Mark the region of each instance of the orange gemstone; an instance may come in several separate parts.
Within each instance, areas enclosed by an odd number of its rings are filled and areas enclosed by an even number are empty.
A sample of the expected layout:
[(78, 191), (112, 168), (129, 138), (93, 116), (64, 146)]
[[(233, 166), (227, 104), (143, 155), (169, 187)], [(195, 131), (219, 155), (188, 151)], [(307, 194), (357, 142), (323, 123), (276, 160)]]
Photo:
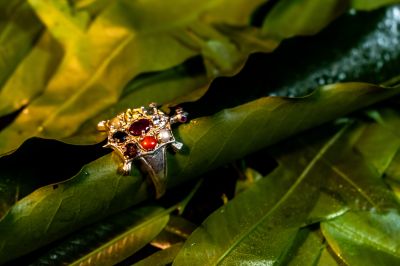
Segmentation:
[(148, 150), (153, 150), (157, 145), (157, 139), (155, 137), (151, 136), (145, 136), (141, 141), (140, 143), (143, 148), (143, 149)]

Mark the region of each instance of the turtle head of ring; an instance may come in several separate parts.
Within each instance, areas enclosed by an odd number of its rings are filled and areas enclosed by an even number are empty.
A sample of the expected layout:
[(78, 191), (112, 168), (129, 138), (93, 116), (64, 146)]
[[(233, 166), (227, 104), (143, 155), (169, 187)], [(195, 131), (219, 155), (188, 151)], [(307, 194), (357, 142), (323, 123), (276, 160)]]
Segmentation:
[(99, 131), (108, 132), (107, 143), (104, 147), (112, 148), (119, 156), (123, 161), (122, 173), (127, 174), (130, 172), (131, 163), (134, 159), (151, 154), (169, 144), (177, 151), (182, 148), (182, 144), (176, 141), (171, 130), (171, 124), (178, 123), (186, 123), (188, 114), (181, 108), (177, 108), (174, 114), (170, 117), (157, 108), (157, 104), (151, 103), (148, 108), (142, 107), (134, 109), (128, 109), (124, 112), (109, 120), (102, 121), (98, 123), (97, 127)]

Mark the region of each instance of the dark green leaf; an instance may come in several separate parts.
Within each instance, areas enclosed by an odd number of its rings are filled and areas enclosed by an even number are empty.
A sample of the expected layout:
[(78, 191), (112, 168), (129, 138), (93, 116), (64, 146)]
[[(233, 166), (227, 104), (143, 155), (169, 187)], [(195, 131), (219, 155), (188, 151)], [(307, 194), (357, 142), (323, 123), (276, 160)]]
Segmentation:
[(0, 157), (0, 167), (1, 171), (0, 178), (0, 219), (8, 211), (11, 206), (40, 187), (63, 181), (78, 173), (82, 166), (106, 154), (106, 151), (100, 146), (78, 146), (66, 145), (60, 142), (40, 139), (30, 139), (23, 144), (20, 148), (11, 155)]
[[(31, 265), (56, 264), (70, 264), (79, 262), (87, 264), (98, 265), (111, 265), (122, 260), (152, 240), (162, 229), (168, 220), (169, 212), (159, 207), (151, 206), (147, 206), (131, 210), (127, 210), (107, 218), (101, 221), (76, 232), (57, 244), (50, 247), (50, 250), (36, 254), (36, 258), (26, 261)], [(17, 260), (15, 263), (19, 264)]]
[(184, 244), (181, 242), (182, 243), (177, 243), (164, 250), (161, 250), (138, 262), (133, 265), (136, 266), (146, 266), (150, 265), (155, 266), (162, 266), (167, 265), (173, 262), (174, 259)]
[(196, 229), (196, 225), (183, 218), (179, 216), (171, 215), (168, 223), (164, 229), (151, 243), (151, 245), (156, 247), (162, 249), (168, 248), (174, 244), (182, 242), (186, 240), (192, 232)]
[[(168, 222), (170, 210), (162, 211), (157, 212), (151, 216), (145, 213), (143, 221), (135, 225), (118, 236), (92, 251), (83, 257), (71, 263), (71, 265), (93, 264), (94, 265), (114, 265), (132, 255), (159, 234)], [(139, 214), (140, 210), (138, 210)]]
[(310, 230), (309, 228), (305, 228), (301, 229), (297, 235), (293, 245), (287, 255), (282, 264), (285, 265), (300, 265), (304, 266), (308, 265), (312, 266), (317, 265), (325, 266), (332, 265), (339, 265), (327, 250), (325, 242), (323, 237), (319, 230)]
[(398, 265), (400, 262), (400, 238), (398, 237), (400, 233), (400, 216), (397, 211), (390, 211), (386, 213), (379, 213), (373, 210), (372, 211), (356, 212), (350, 212), (333, 220), (322, 223), (322, 231), (329, 244), (336, 253), (349, 265), (361, 265), (365, 266), (370, 265)]

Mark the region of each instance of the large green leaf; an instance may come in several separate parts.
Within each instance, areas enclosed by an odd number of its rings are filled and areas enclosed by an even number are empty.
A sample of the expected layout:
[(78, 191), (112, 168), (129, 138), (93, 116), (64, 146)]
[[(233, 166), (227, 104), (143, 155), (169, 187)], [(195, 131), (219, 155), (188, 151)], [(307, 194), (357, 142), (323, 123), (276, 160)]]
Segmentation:
[[(195, 119), (188, 124), (180, 126), (175, 132), (177, 137), (185, 144), (185, 151), (174, 156), (168, 156), (170, 187), (195, 177), (208, 170), (240, 157), (307, 129), (398, 93), (398, 88), (386, 88), (360, 83), (350, 83), (348, 84), (338, 84), (324, 87), (307, 97), (299, 98), (266, 97), (231, 109), (224, 110), (212, 116)], [(50, 242), (82, 226), (116, 211), (121, 210), (142, 200), (149, 196), (147, 185), (137, 171), (128, 177), (121, 176), (116, 172), (120, 162), (117, 156), (107, 155), (85, 166), (80, 173), (70, 180), (53, 185), (43, 187), (17, 202), (0, 221), (0, 255), (1, 261), (9, 260), (11, 255), (16, 256), (27, 252)], [(375, 204), (385, 203), (385, 197)], [(378, 191), (381, 189), (378, 185), (373, 191)], [(22, 241), (26, 244), (22, 247), (18, 244)], [(31, 228), (29, 234), (26, 228)], [(17, 254), (16, 247), (20, 247)]]
[(400, 238), (398, 237), (400, 233), (400, 216), (398, 211), (390, 211), (386, 213), (378, 213), (372, 209), (372, 211), (354, 212), (350, 212), (342, 216), (330, 221), (323, 222), (321, 226), (324, 235), (332, 249), (349, 265), (398, 265), (400, 262)]
[(371, 171), (361, 157), (354, 153), (352, 147), (353, 139), (359, 135), (359, 127), (351, 128), (347, 126), (329, 139), (324, 141), (322, 132), (327, 130), (320, 130), (318, 135), (311, 134), (277, 147), (280, 167), (264, 180), (257, 182), (253, 187), (239, 195), (232, 201), (207, 218), (201, 227), (195, 231), (185, 244), (174, 263), (178, 265), (184, 265), (188, 263), (199, 265), (239, 265), (243, 263), (257, 262), (266, 264), (283, 263), (287, 258), (296, 243), (298, 231), (304, 225), (322, 220), (330, 219), (345, 212), (347, 208), (384, 210), (388, 208), (400, 208), (391, 192), (387, 188), (375, 171)]

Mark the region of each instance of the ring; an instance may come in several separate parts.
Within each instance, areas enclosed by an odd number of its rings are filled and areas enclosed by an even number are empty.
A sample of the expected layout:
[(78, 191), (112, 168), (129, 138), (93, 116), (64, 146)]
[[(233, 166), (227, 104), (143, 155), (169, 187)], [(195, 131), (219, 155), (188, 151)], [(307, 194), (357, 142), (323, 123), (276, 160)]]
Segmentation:
[(142, 107), (134, 109), (128, 109), (124, 112), (117, 115), (115, 118), (99, 122), (97, 126), (98, 131), (108, 132), (107, 144), (103, 147), (113, 149), (123, 161), (120, 171), (125, 175), (130, 174), (133, 160), (139, 160), (141, 163), (141, 170), (147, 174), (154, 186), (155, 190), (156, 198), (160, 197), (166, 192), (167, 176), (166, 151), (167, 146), (171, 145), (175, 151), (181, 150), (183, 144), (175, 140), (171, 129), (171, 125), (179, 122), (184, 124), (187, 120), (188, 114), (181, 108), (177, 108), (174, 115), (170, 117), (157, 108), (157, 104), (151, 103), (148, 108)]

